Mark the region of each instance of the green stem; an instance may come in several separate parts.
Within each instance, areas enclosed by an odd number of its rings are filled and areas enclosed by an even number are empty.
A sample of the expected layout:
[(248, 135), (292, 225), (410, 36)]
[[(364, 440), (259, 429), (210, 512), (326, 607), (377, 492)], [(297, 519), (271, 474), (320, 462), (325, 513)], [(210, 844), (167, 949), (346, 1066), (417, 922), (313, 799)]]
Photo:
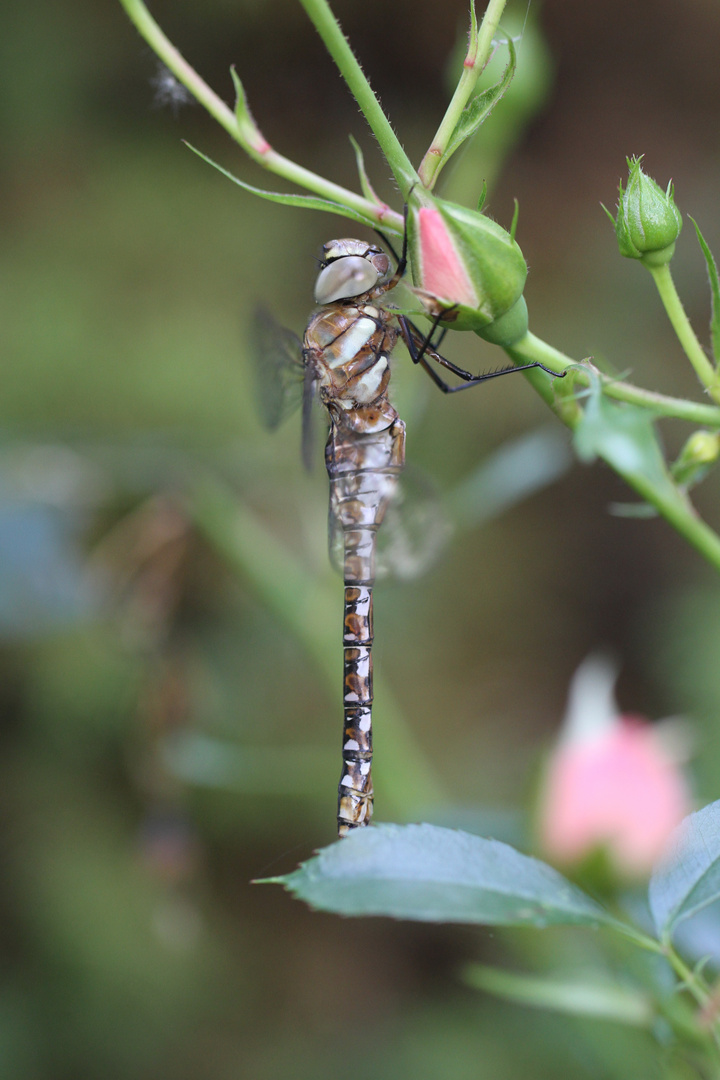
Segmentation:
[[(700, 1007), (699, 1019), (702, 1020), (703, 1014), (711, 1004), (711, 993), (705, 983), (682, 959), (677, 953), (669, 940), (665, 939), (663, 943), (663, 952), (676, 973)], [(714, 1052), (716, 1064), (720, 1064), (720, 1036), (717, 1021), (709, 1025), (705, 1024), (705, 1030), (710, 1040), (709, 1048)], [(716, 1075), (720, 1076), (720, 1069)]]
[(656, 285), (667, 314), (678, 338), (699, 379), (715, 400), (720, 402), (720, 378), (709, 361), (691, 325), (676, 289), (668, 263), (658, 267), (648, 266)]
[(383, 204), (377, 204), (306, 169), (275, 151), (268, 143), (247, 112), (242, 122), (229, 107), (204, 81), (169, 40), (150, 14), (142, 0), (120, 0), (128, 16), (144, 39), (160, 59), (250, 157), (264, 168), (296, 185), (327, 199), (347, 206), (365, 215), (382, 227), (390, 226), (401, 235), (403, 228), (403, 216)]
[[(689, 501), (672, 483), (669, 477), (666, 485), (660, 486), (641, 470), (619, 468), (616, 463), (609, 462), (614, 469), (644, 500), (654, 507), (667, 521), (720, 572), (720, 537), (698, 517)], [(547, 376), (536, 371), (530, 371), (528, 377), (546, 402), (566, 425), (573, 429), (582, 417), (579, 405), (570, 396), (572, 389), (564, 390), (561, 383), (554, 389)], [(560, 370), (568, 366), (569, 359), (528, 332), (523, 340), (506, 351), (514, 362), (523, 363), (539, 360), (551, 367), (555, 366)], [(636, 403), (656, 407), (645, 401), (645, 392), (638, 390)], [(603, 384), (608, 393), (622, 384)], [(578, 369), (577, 380), (583, 381), (582, 371)]]
[[(647, 408), (659, 417), (668, 417), (720, 428), (720, 407), (676, 398), (640, 388), (628, 383), (614, 380), (600, 372), (604, 393), (615, 399)], [(522, 362), (540, 361), (554, 370), (561, 371), (576, 363), (572, 358), (528, 332), (524, 339), (508, 351), (513, 359)], [(589, 376), (583, 374), (582, 368), (578, 368), (573, 375), (577, 383), (589, 385)], [(547, 388), (547, 379), (542, 379), (543, 385)]]
[(419, 182), (419, 178), (382, 109), (352, 50), (326, 0), (299, 0), (313, 23), (373, 132), (392, 171), (404, 200), (408, 200), (412, 187)]
[(662, 950), (676, 973), (682, 980), (698, 1004), (702, 1007), (707, 1005), (710, 997), (709, 992), (698, 977), (688, 966), (677, 953), (671, 943), (666, 941)]
[(472, 0), (472, 29), (468, 52), (464, 63), (463, 72), (442, 121), (418, 170), (421, 181), (427, 189), (432, 190), (439, 174), (440, 164), (463, 111), (467, 105), (475, 89), (478, 80), (487, 63), (491, 53), (493, 39), (507, 0), (490, 0), (478, 32), (475, 31), (474, 0)]

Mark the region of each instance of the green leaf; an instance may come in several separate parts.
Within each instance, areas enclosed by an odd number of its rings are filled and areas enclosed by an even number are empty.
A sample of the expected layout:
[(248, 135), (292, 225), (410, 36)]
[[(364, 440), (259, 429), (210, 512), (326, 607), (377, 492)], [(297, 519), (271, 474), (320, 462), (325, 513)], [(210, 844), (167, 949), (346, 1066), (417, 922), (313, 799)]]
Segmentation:
[(240, 187), (267, 200), (287, 205), (314, 209), (335, 214), (361, 223), (373, 229), (377, 226), (375, 221), (364, 215), (340, 203), (313, 196), (304, 196), (286, 193), (279, 193), (266, 191), (253, 186), (239, 179), (189, 143), (185, 141), (185, 145), (203, 160)]
[(500, 80), (494, 85), (472, 97), (462, 112), (438, 167), (438, 171), (467, 139), (474, 135), (506, 92), (515, 73), (517, 63), (515, 49), (512, 40), (509, 36), (507, 42), (510, 57), (506, 68)]
[(573, 459), (564, 432), (559, 432), (557, 428), (541, 427), (513, 440), (509, 440), (460, 481), (447, 495), (445, 501), (456, 525), (466, 529), (477, 527), (498, 516), (539, 490), (555, 482), (571, 468)]
[(472, 52), (476, 46), (478, 35), (478, 26), (475, 5), (475, 0), (471, 0), (470, 7), (470, 22), (469, 45), (468, 51)]
[(637, 406), (616, 402), (603, 395), (600, 380), (590, 371), (590, 385), (586, 407), (574, 433), (574, 444), (579, 457), (586, 462), (600, 457), (622, 474), (640, 476), (667, 500), (674, 501), (680, 500), (681, 496), (670, 479), (659, 443), (651, 412)]
[(479, 964), (470, 964), (464, 969), (463, 978), (468, 985), (522, 1005), (548, 1009), (567, 1014), (613, 1021), (635, 1027), (650, 1027), (654, 1020), (654, 1009), (650, 998), (641, 991), (616, 983), (609, 983), (605, 977), (582, 980), (576, 978), (542, 977), (522, 975)]
[(322, 850), (292, 874), (270, 880), (278, 882), (316, 909), (357, 916), (381, 915), (410, 920), (543, 927), (555, 924), (618, 925), (604, 909), (548, 865), (520, 853), (503, 843), (443, 827), (426, 825), (380, 825), (356, 831), (338, 843)]
[(486, 201), (488, 192), (488, 188), (486, 180), (483, 180), (483, 185), (480, 196), (479, 195), (478, 203), (476, 208), (478, 212), (481, 212), (484, 205)]
[(519, 218), (519, 203), (516, 197), (514, 201), (514, 211), (510, 229), (510, 235), (514, 241), (516, 237), (517, 226)]
[(712, 350), (716, 364), (720, 364), (720, 284), (716, 262), (702, 234), (696, 221), (690, 217), (696, 230), (697, 236), (706, 261), (711, 293), (711, 318), (710, 325)]
[(686, 818), (674, 833), (666, 856), (653, 873), (649, 887), (649, 902), (658, 935), (670, 935), (678, 924), (714, 902), (720, 898), (720, 801), (716, 801)]
[(247, 97), (242, 83), (237, 73), (234, 65), (231, 65), (230, 71), (236, 94), (235, 113), (236, 118), (240, 127), (247, 123), (254, 125), (247, 101)]

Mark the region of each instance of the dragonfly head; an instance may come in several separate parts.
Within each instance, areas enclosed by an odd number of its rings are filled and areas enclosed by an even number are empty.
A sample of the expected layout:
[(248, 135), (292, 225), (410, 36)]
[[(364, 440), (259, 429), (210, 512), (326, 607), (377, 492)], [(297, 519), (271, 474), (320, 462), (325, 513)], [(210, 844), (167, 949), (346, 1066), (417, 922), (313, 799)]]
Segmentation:
[(387, 274), (390, 268), (390, 259), (381, 248), (356, 239), (338, 239), (324, 244), (321, 268), (315, 287), (315, 302), (322, 305), (356, 297), (369, 291)]

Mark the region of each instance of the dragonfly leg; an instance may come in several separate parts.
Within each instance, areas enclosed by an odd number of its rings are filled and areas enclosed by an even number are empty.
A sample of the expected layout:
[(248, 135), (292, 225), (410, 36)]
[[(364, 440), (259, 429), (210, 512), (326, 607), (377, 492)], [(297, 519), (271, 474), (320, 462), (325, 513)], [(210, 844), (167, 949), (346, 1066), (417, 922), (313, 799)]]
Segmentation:
[(393, 276), (382, 288), (383, 292), (390, 291), (398, 284), (404, 275), (407, 267), (408, 232), (407, 227), (408, 206), (405, 203), (403, 211), (403, 217), (404, 221), (402, 251), (399, 258), (390, 240), (379, 230), (375, 230), (388, 248), (396, 262), (396, 269)]
[[(429, 343), (441, 318), (448, 312), (441, 312), (435, 319), (429, 335), (424, 339), (417, 329), (405, 316), (399, 314), (398, 318), (403, 339), (414, 363), (420, 364), (438, 388), (444, 393), (452, 393), (467, 389), (493, 378), (508, 374), (539, 368), (554, 377), (564, 378), (567, 372), (557, 372), (536, 361), (525, 365), (514, 365), (478, 375), (473, 375), (449, 361), (430, 347)], [(428, 363), (430, 358), (462, 379), (462, 383), (456, 386), (449, 385)]]
[(435, 317), (429, 335), (423, 336), (420, 332), (404, 315), (397, 315), (403, 340), (414, 364), (419, 364), (428, 370), (425, 361), (429, 357), (468, 383), (478, 378), (454, 364), (436, 352), (435, 348), (431, 347), (431, 340), (440, 321), (451, 309), (447, 309), (438, 313)]
[(447, 327), (441, 328), (437, 341), (433, 343), (432, 339), (441, 321), (454, 311), (453, 306), (441, 310), (434, 316), (431, 328), (427, 335), (423, 335), (419, 328), (405, 316), (398, 316), (403, 338), (414, 363), (420, 363), (423, 357), (429, 355), (461, 377), (473, 378), (473, 376), (457, 367), (436, 352), (447, 333)]

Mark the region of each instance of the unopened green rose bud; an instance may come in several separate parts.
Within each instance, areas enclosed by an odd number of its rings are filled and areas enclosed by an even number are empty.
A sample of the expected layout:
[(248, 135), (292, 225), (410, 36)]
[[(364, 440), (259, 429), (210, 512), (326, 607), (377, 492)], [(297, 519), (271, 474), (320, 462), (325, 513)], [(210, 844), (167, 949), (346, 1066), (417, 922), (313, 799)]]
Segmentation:
[(677, 459), (672, 466), (672, 476), (678, 483), (688, 486), (696, 483), (703, 479), (709, 469), (720, 457), (720, 434), (703, 430), (698, 430), (691, 435), (686, 442)]
[(664, 192), (655, 181), (641, 170), (641, 158), (628, 159), (629, 175), (625, 191), (620, 183), (617, 216), (614, 221), (620, 253), (625, 257), (638, 259), (648, 266), (655, 267), (665, 265), (673, 256), (675, 244), (682, 228), (682, 217), (674, 202), (672, 184)]
[(446, 309), (453, 309), (441, 323), (458, 330), (472, 330), (493, 343), (510, 346), (527, 333), (527, 309), (522, 295), (527, 275), (527, 266), (519, 246), (508, 232), (482, 213), (422, 193), (422, 205), (411, 206), (408, 219), (409, 241), (414, 279), (418, 293), (429, 313), (436, 314)]

